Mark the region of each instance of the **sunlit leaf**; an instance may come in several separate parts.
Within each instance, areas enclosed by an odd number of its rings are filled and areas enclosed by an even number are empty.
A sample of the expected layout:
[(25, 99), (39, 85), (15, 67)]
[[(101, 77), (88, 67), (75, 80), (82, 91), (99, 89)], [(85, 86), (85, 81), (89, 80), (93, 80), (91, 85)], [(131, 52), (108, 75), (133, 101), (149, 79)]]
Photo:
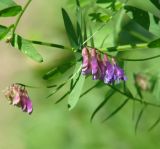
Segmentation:
[(80, 97), (83, 87), (83, 85), (85, 81), (85, 76), (81, 75), (80, 75), (79, 79), (76, 84), (72, 91), (71, 92), (69, 96), (68, 102), (68, 106), (69, 110), (72, 110), (74, 108), (78, 101)]
[(18, 35), (14, 35), (13, 40), (12, 38), (11, 44), (12, 46), (18, 49), (23, 53), (34, 60), (38, 62), (43, 62), (43, 58), (42, 57), (37, 51), (34, 47), (31, 42), (25, 39)]
[(160, 38), (158, 39), (157, 39), (149, 43), (148, 46), (150, 48), (159, 48), (160, 46)]
[(0, 40), (4, 39), (14, 26), (15, 25), (12, 25), (8, 27), (7, 27), (0, 25)]
[(20, 11), (21, 12), (22, 9), (21, 6), (17, 5), (14, 1), (10, 0), (1, 0), (0, 3), (0, 17), (9, 17), (17, 15)]
[(0, 11), (0, 17), (8, 17), (15, 16), (22, 10), (21, 6), (14, 6), (12, 7), (11, 7), (4, 9)]

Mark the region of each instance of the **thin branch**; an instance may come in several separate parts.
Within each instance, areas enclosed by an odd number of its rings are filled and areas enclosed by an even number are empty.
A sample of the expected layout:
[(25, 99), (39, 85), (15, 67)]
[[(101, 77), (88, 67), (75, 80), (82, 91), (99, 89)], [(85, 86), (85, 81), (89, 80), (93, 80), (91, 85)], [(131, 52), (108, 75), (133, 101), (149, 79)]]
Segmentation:
[(30, 4), (32, 0), (28, 0), (28, 1), (25, 5), (19, 16), (17, 18), (16, 22), (15, 22), (12, 34), (14, 35), (14, 34), (19, 23), (21, 18), (29, 5)]
[(111, 85), (107, 85), (109, 86), (116, 91), (123, 95), (127, 97), (131, 100), (132, 100), (145, 104), (143, 105), (148, 105), (156, 107), (158, 107), (159, 109), (160, 105), (159, 104), (155, 104), (150, 102), (144, 101), (143, 101), (140, 99), (135, 97), (131, 97), (124, 92), (116, 88)]

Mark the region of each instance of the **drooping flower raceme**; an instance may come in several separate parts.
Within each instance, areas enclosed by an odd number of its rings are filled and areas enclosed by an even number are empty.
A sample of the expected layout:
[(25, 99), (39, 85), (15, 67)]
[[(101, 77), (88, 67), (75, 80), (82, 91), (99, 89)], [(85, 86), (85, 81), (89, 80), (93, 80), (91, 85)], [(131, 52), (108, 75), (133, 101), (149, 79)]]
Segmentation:
[(20, 107), (23, 111), (29, 113), (27, 114), (31, 114), (33, 110), (32, 103), (28, 95), (27, 90), (24, 88), (25, 87), (18, 84), (13, 84), (9, 86), (5, 92), (5, 97), (9, 100), (10, 104), (14, 105), (15, 106)]
[(114, 84), (115, 82), (118, 83), (122, 80), (122, 81), (126, 81), (127, 79), (126, 77), (123, 69), (119, 67), (114, 58), (113, 60), (113, 57), (111, 63), (107, 56), (107, 54), (105, 54), (103, 55), (103, 59), (101, 59), (101, 55), (95, 51), (97, 50), (93, 49), (95, 48), (91, 49), (91, 53), (87, 48), (83, 48), (82, 51), (83, 62), (82, 63), (82, 74), (85, 75), (92, 75), (94, 81), (98, 79), (104, 81), (104, 83), (109, 84)]

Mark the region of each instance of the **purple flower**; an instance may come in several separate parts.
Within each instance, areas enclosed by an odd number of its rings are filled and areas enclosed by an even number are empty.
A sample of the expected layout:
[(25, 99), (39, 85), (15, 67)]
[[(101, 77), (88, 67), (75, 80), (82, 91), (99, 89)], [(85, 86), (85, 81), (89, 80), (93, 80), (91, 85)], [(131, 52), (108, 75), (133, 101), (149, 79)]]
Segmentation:
[(21, 107), (23, 111), (28, 113), (31, 114), (33, 110), (32, 105), (32, 103), (30, 99), (26, 90), (24, 90), (23, 92), (22, 90), (21, 99), (21, 103), (20, 101)]
[(116, 64), (114, 66), (114, 80), (116, 80), (119, 84), (120, 80), (126, 81), (127, 79), (124, 73), (124, 70), (121, 68)]
[(127, 78), (124, 73), (124, 70), (118, 66), (114, 58), (112, 58), (112, 62), (114, 66), (114, 80), (118, 82), (119, 84), (120, 80), (126, 81), (127, 79)]
[(97, 54), (95, 49), (92, 49), (91, 52), (91, 68), (92, 72), (93, 80), (95, 80), (99, 79), (99, 67), (97, 58)]
[(114, 82), (114, 68), (112, 64), (111, 65), (110, 61), (107, 61), (105, 65), (106, 65), (106, 69), (104, 79), (104, 83), (109, 84), (115, 83)]
[(82, 74), (85, 75), (92, 74), (93, 80), (98, 80), (96, 79), (102, 80), (107, 84), (114, 84), (115, 82), (119, 83), (121, 80), (126, 81), (127, 79), (127, 77), (126, 77), (123, 69), (118, 66), (114, 58), (113, 57), (111, 63), (107, 56), (107, 54), (104, 54), (103, 61), (101, 58), (101, 54), (97, 53), (96, 54), (96, 49), (92, 48), (90, 53), (87, 48), (83, 48), (82, 51), (83, 62), (82, 63)]
[(104, 58), (102, 62), (101, 57), (101, 55), (99, 54), (97, 54), (97, 57), (99, 68), (100, 79), (103, 80), (104, 80), (105, 72), (106, 68), (105, 64), (105, 60)]
[(82, 50), (82, 55), (83, 59), (82, 66), (82, 74), (85, 75), (91, 74), (91, 70), (90, 61), (90, 55), (88, 49), (84, 47)]
[(12, 84), (12, 85), (8, 87), (8, 88), (5, 92), (5, 97), (9, 100), (10, 104), (15, 105), (13, 106), (21, 107), (21, 108), (23, 111), (28, 113), (31, 114), (33, 110), (32, 105), (32, 103), (28, 95), (27, 90), (24, 88), (25, 87), (18, 84)]

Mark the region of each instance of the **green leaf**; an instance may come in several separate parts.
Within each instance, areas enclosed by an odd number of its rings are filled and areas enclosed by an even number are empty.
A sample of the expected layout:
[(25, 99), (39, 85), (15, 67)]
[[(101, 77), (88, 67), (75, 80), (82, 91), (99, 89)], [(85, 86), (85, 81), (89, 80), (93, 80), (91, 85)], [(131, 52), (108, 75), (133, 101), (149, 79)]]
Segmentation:
[(21, 12), (22, 9), (21, 6), (14, 6), (7, 8), (0, 11), (0, 17), (10, 17), (15, 16), (20, 12)]
[(160, 18), (160, 10), (156, 7), (154, 5), (150, 0), (145, 0), (145, 2), (142, 0), (128, 0), (127, 5), (129, 5), (143, 10), (147, 12), (149, 12), (156, 16), (156, 17)]
[(76, 84), (75, 86), (72, 90), (69, 96), (68, 104), (69, 110), (72, 110), (74, 108), (78, 101), (80, 97), (82, 89), (83, 89), (83, 87), (85, 80), (85, 76), (81, 75), (80, 75), (79, 79)]
[(83, 21), (84, 29), (84, 34), (83, 41), (84, 41), (83, 45), (86, 46), (87, 44), (87, 24), (85, 19), (85, 17)]
[(22, 9), (21, 6), (17, 5), (14, 1), (10, 0), (1, 0), (0, 3), (0, 17), (9, 17), (17, 15)]
[(96, 87), (98, 87), (102, 85), (102, 81), (98, 81), (97, 83), (88, 89), (84, 92), (82, 93), (80, 97), (82, 97), (88, 93), (89, 92)]
[(80, 7), (80, 3), (79, 0), (76, 0), (77, 7)]
[(46, 73), (44, 74), (43, 79), (46, 80), (50, 79), (52, 77), (59, 72), (59, 73), (63, 74), (64, 73), (70, 68), (76, 64), (72, 61), (68, 61), (70, 62), (63, 63), (56, 67), (50, 70)]
[(133, 98), (133, 96), (131, 92), (128, 87), (127, 88), (125, 81), (124, 84), (124, 92), (128, 97)]
[(46, 46), (53, 47), (61, 49), (72, 49), (65, 46), (58, 44), (45, 42), (32, 40), (27, 40), (33, 43), (34, 44)]
[(103, 122), (108, 120), (112, 117), (124, 107), (129, 100), (129, 98), (128, 98), (120, 105), (111, 113), (103, 120)]
[(0, 40), (4, 39), (6, 36), (14, 26), (14, 25), (9, 26), (8, 28), (5, 26), (0, 25)]
[(46, 73), (47, 74), (44, 74), (43, 78), (44, 80), (48, 80), (49, 79), (53, 76), (58, 72), (58, 68), (56, 68), (58, 67), (54, 68)]
[(66, 96), (70, 94), (70, 91), (68, 91), (68, 92), (64, 94), (61, 98), (56, 101), (55, 104), (57, 104), (63, 100)]
[(137, 118), (135, 125), (135, 133), (136, 133), (141, 119), (145, 109), (147, 106), (145, 104), (140, 111)]
[(159, 48), (160, 46), (160, 38), (158, 39), (157, 39), (149, 43), (148, 42), (148, 47), (151, 48)]
[(42, 57), (33, 46), (31, 42), (25, 39), (18, 35), (14, 35), (13, 40), (12, 38), (11, 44), (12, 46), (18, 49), (23, 53), (34, 60), (38, 62), (43, 62), (43, 58)]
[(97, 0), (96, 3), (105, 3), (112, 2), (114, 0)]
[[(55, 94), (56, 93), (63, 87), (65, 86), (67, 82), (60, 84), (57, 88), (52, 91), (47, 97), (48, 98)], [(47, 87), (50, 88), (52, 88), (52, 86)], [(55, 86), (53, 85), (53, 87), (57, 87)]]
[(92, 121), (95, 116), (100, 109), (110, 100), (108, 99), (112, 99), (111, 98), (114, 94), (116, 91), (112, 89), (111, 88), (108, 92), (107, 90), (107, 94), (105, 95), (105, 99), (99, 104), (92, 114), (90, 120)]
[(127, 11), (131, 11), (132, 12), (134, 21), (135, 21), (146, 29), (148, 30), (150, 25), (150, 20), (148, 12), (145, 11), (131, 6), (125, 6), (125, 8)]
[(119, 35), (119, 39), (118, 42), (120, 45), (129, 44), (134, 45), (138, 43), (149, 42), (155, 39), (156, 37), (155, 35), (151, 33), (143, 27), (133, 20), (131, 19), (126, 15), (125, 14), (122, 26), (122, 29)]
[[(94, 42), (94, 38), (91, 38), (90, 43), (91, 41), (91, 47), (95, 47)], [(89, 26), (90, 36), (94, 35), (93, 34), (91, 26)]]
[[(155, 6), (156, 7), (159, 9), (160, 9), (160, 1), (156, 0), (151, 0), (151, 1)], [(158, 23), (160, 19), (160, 18), (154, 16), (154, 19), (157, 24), (158, 24)]]
[(78, 46), (77, 36), (72, 23), (70, 18), (68, 14), (65, 9), (62, 8), (62, 14), (65, 27), (67, 35), (71, 45), (73, 46), (71, 47), (77, 48)]
[(154, 86), (152, 93), (158, 102), (160, 101), (160, 81), (157, 77), (156, 83), (155, 81), (155, 84), (153, 84)]
[(160, 115), (158, 118), (148, 130), (148, 131), (152, 131), (160, 122)]

